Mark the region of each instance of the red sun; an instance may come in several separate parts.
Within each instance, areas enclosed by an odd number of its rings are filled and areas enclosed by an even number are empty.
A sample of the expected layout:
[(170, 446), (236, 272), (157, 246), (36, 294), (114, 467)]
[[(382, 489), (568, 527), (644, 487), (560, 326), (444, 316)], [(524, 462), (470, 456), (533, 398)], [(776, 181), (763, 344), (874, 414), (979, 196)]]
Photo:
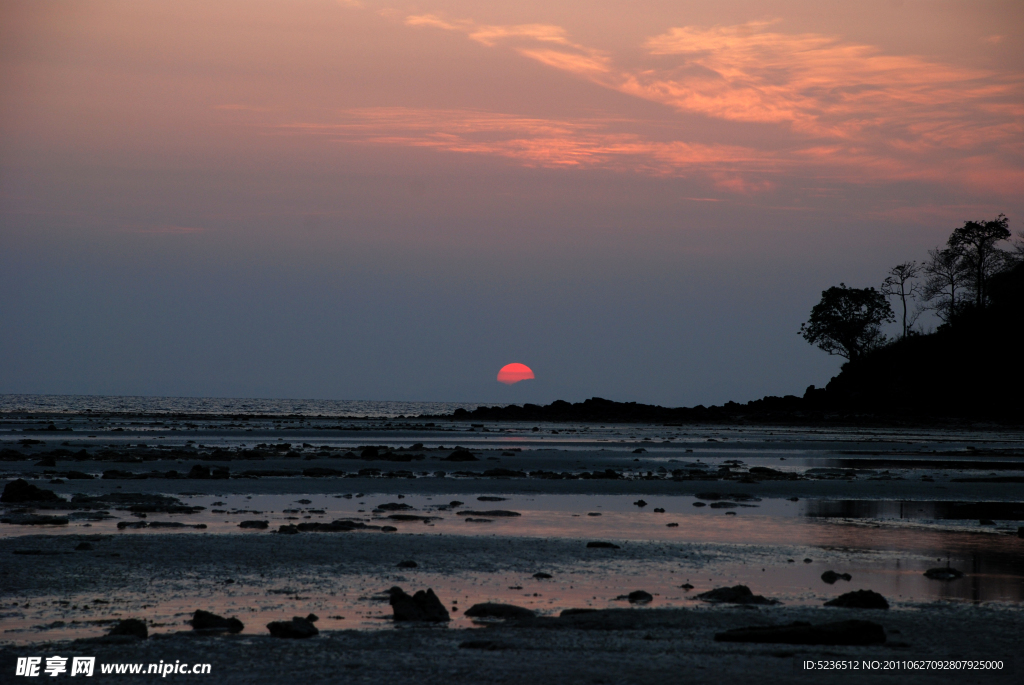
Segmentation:
[(497, 376), (497, 380), (502, 383), (510, 385), (521, 381), (535, 378), (534, 372), (526, 365), (519, 363), (511, 363), (501, 368)]

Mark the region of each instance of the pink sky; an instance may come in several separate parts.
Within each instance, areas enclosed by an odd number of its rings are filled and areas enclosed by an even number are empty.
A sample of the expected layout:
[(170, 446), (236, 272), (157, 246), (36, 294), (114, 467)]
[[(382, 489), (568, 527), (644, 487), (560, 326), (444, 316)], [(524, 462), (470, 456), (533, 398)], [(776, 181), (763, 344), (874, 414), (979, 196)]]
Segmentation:
[[(374, 0), (112, 1), (11, 0), (0, 9), (0, 243), (13, 256), (59, 239), (92, 242), (105, 260), (160, 253), (173, 240), (193, 259), (237, 258), (246, 263), (326, 264), (334, 260), (390, 264), (397, 275), (434, 261), (486, 281), (494, 264), (510, 269), (507, 278), (580, 280), (621, 269), (633, 279), (643, 274), (680, 293), (723, 292), (715, 278), (695, 275), (717, 259), (739, 270), (728, 283), (757, 282), (768, 271), (813, 295), (831, 276), (872, 278), (893, 259), (920, 258), (963, 220), (1008, 215), (1016, 232), (1024, 215), (1024, 3), (971, 1), (789, 2), (476, 1), (378, 2)], [(508, 357), (529, 360), (512, 348), (481, 365), (489, 374)], [(820, 375), (825, 367), (810, 361), (804, 376)], [(787, 339), (793, 354), (813, 354)], [(617, 365), (602, 357), (591, 368)]]

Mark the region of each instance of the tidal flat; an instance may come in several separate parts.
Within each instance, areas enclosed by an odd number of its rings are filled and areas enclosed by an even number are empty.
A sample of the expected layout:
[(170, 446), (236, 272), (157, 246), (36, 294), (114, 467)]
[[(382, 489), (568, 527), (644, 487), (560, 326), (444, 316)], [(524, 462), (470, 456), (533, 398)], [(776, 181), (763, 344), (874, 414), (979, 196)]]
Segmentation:
[[(1024, 432), (1000, 429), (893, 428), (471, 423), (440, 419), (36, 412), (0, 416), (0, 464), (6, 484), (20, 479), (61, 499), (4, 503), (0, 511), (0, 665), (7, 674), (18, 656), (68, 652), (113, 660), (210, 662), (218, 682), (277, 682), (297, 674), (309, 682), (623, 682), (727, 681), (756, 676), (769, 681), (848, 682), (851, 674), (804, 671), (803, 660), (1002, 659), (1004, 670), (871, 672), (878, 682), (1014, 682), (1024, 618)], [(808, 622), (813, 626), (851, 620), (871, 621), (885, 630), (885, 642), (865, 646), (717, 642), (714, 635), (738, 628)], [(387, 591), (394, 586), (409, 592), (432, 589), (452, 619), (441, 624), (394, 621)], [(270, 637), (266, 624), (314, 614), (320, 634), (304, 641)], [(243, 621), (239, 634), (197, 634), (187, 622), (198, 609)], [(823, 603), (859, 589), (877, 592), (888, 601), (888, 610), (825, 607)], [(486, 603), (510, 604), (535, 612), (532, 620), (465, 617), (469, 607)], [(698, 594), (741, 584), (772, 604), (705, 602)], [(111, 626), (128, 617), (146, 621), (149, 639), (102, 641)], [(925, 576), (928, 569), (949, 567), (963, 574), (950, 581)], [(629, 601), (640, 590), (651, 599)]]

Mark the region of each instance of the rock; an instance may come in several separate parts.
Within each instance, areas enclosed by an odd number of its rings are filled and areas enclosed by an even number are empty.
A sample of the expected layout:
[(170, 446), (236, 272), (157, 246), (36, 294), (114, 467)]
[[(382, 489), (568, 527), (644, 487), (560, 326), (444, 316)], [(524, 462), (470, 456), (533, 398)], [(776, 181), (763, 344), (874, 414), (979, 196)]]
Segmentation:
[(411, 510), (414, 508), (410, 505), (405, 503), (384, 503), (376, 507), (377, 509), (385, 511), (402, 511)]
[(479, 459), (472, 454), (469, 450), (458, 448), (453, 451), (453, 452), (443, 459), (444, 461), (457, 462), (468, 462), (479, 461)]
[(439, 517), (424, 516), (412, 514), (391, 514), (386, 517), (391, 520), (405, 522), (420, 521), (427, 522), (441, 518)]
[(303, 639), (313, 637), (319, 633), (318, 629), (307, 619), (300, 617), (293, 617), (290, 621), (272, 622), (266, 625), (272, 637), (295, 639)]
[(62, 501), (62, 499), (52, 491), (39, 488), (29, 483), (23, 479), (19, 479), (8, 482), (5, 486), (2, 495), (0, 495), (0, 502), (9, 503)]
[(67, 525), (69, 522), (69, 518), (60, 516), (29, 514), (14, 514), (6, 517), (0, 518), (0, 522), (16, 525)]
[(238, 527), (245, 529), (255, 529), (264, 530), (269, 527), (269, 522), (264, 520), (246, 520), (239, 523)]
[(813, 560), (809, 558), (805, 558), (804, 557), (803, 562), (808, 564), (813, 562)]
[(635, 603), (644, 604), (649, 603), (653, 600), (653, 596), (646, 591), (638, 590), (639, 591), (634, 591), (628, 594), (627, 599), (630, 603)]
[(281, 534), (297, 534), (300, 532), (297, 526), (293, 525), (281, 525), (276, 533)]
[(727, 508), (735, 508), (739, 506), (735, 503), (731, 502), (720, 501), (722, 502), (714, 502), (710, 504), (710, 508), (716, 509)]
[(495, 502), (498, 501), (505, 501), (509, 498), (504, 497), (492, 496), (481, 496), (477, 497), (478, 502), (479, 501)]
[(294, 525), (299, 532), (348, 532), (354, 530), (374, 529), (374, 526), (369, 526), (359, 521), (355, 521), (340, 519), (328, 523), (322, 522), (304, 522)]
[(417, 562), (410, 560), (405, 560), (398, 563), (397, 566), (399, 568), (417, 568), (418, 566)]
[(553, 576), (550, 574), (543, 572), (538, 572), (532, 575), (534, 578), (539, 580), (544, 579), (551, 579)]
[(881, 595), (871, 590), (859, 590), (851, 592), (845, 593), (834, 599), (824, 603), (825, 606), (845, 608), (878, 609), (888, 609), (889, 605), (885, 598)]
[(201, 610), (195, 610), (191, 623), (193, 630), (209, 632), (226, 632), (234, 634), (242, 632), (244, 625), (238, 618), (225, 618), (213, 613)]
[(312, 613), (308, 614), (305, 620), (311, 623), (315, 623), (319, 620), (318, 616)]
[(831, 570), (828, 570), (821, 575), (821, 579), (828, 584), (834, 584), (836, 581), (841, 579), (847, 581), (852, 581), (852, 576), (847, 573), (838, 573)]
[(674, 522), (670, 523), (668, 523), (667, 522), (666, 527), (678, 527), (679, 525), (678, 523)]
[(869, 621), (852, 620), (815, 625), (805, 622), (795, 622), (789, 625), (773, 626), (757, 626), (734, 629), (715, 634), (714, 640), (721, 642), (735, 642), (816, 645), (869, 645), (886, 643), (886, 635), (881, 625)]
[(705, 502), (697, 501), (692, 504), (692, 506), (697, 507), (703, 507), (707, 506)]
[(118, 530), (131, 529), (140, 529), (148, 527), (149, 524), (145, 521), (127, 522), (129, 521), (119, 521), (116, 526)]
[(718, 588), (695, 596), (703, 601), (723, 603), (751, 605), (765, 605), (778, 604), (777, 600), (766, 598), (760, 595), (754, 595), (748, 587), (743, 585), (736, 585), (738, 586)]
[(531, 610), (513, 605), (496, 603), (482, 603), (474, 605), (464, 613), (469, 617), (492, 618), (508, 619), (525, 618), (534, 618), (535, 612)]
[(449, 614), (432, 590), (420, 591), (411, 596), (398, 587), (393, 587), (388, 591), (389, 597), (389, 602), (392, 607), (395, 621), (410, 621), (443, 622), (451, 620)]
[(688, 583), (684, 583), (684, 584), (679, 587), (684, 590), (688, 591), (694, 588), (693, 584)]
[(493, 522), (493, 519), (468, 517), (464, 519), (465, 522), (476, 523), (489, 523)]
[(94, 549), (93, 545), (88, 542), (80, 542), (75, 548), (76, 551), (89, 551)]
[(53, 456), (49, 456), (43, 458), (35, 464), (36, 466), (51, 467), (56, 467), (56, 460)]
[(956, 569), (948, 567), (932, 568), (923, 573), (927, 578), (944, 581), (949, 581), (959, 579), (964, 577), (964, 573)]
[(598, 512), (589, 512), (588, 511), (587, 516), (593, 517), (597, 517), (602, 516), (602, 513)]
[(457, 513), (460, 516), (493, 517), (518, 517), (522, 515), (518, 512), (505, 510), (492, 510), (480, 511), (464, 510)]
[(148, 630), (144, 620), (130, 618), (121, 620), (109, 631), (108, 635), (113, 636), (129, 636), (144, 639), (148, 639)]
[(620, 549), (620, 546), (614, 544), (609, 542), (599, 541), (592, 541), (587, 543), (586, 548), (613, 549)]
[(641, 499), (636, 501), (633, 504), (638, 507), (642, 508), (647, 506), (648, 504), (645, 500)]
[(656, 513), (665, 513), (665, 509), (663, 508), (656, 508), (652, 510)]
[(381, 527), (381, 532), (396, 532), (397, 528), (393, 526), (390, 526), (386, 525)]
[(498, 642), (487, 640), (470, 640), (459, 643), (459, 649), (475, 649), (489, 651), (495, 651), (509, 649), (508, 646)]
[(450, 502), (448, 506), (452, 508), (456, 508), (463, 505), (464, 503), (460, 501), (454, 500)]

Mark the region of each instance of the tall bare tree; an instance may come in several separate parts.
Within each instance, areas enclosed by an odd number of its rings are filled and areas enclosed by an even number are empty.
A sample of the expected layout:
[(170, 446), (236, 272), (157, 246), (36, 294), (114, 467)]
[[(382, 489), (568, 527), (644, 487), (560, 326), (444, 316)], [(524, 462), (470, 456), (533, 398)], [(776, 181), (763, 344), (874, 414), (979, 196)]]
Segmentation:
[(960, 250), (951, 248), (942, 249), (938, 248), (929, 251), (929, 260), (922, 265), (926, 278), (921, 296), (927, 301), (944, 323), (949, 323), (961, 309), (965, 298), (964, 291), (969, 282), (970, 268)]
[[(912, 260), (892, 267), (883, 282), (880, 289), (883, 295), (892, 298), (899, 298), (902, 304), (902, 336), (906, 337), (908, 333), (908, 298), (913, 299), (921, 290), (920, 284), (915, 281), (922, 269), (916, 262)], [(912, 320), (909, 325), (914, 325)]]

